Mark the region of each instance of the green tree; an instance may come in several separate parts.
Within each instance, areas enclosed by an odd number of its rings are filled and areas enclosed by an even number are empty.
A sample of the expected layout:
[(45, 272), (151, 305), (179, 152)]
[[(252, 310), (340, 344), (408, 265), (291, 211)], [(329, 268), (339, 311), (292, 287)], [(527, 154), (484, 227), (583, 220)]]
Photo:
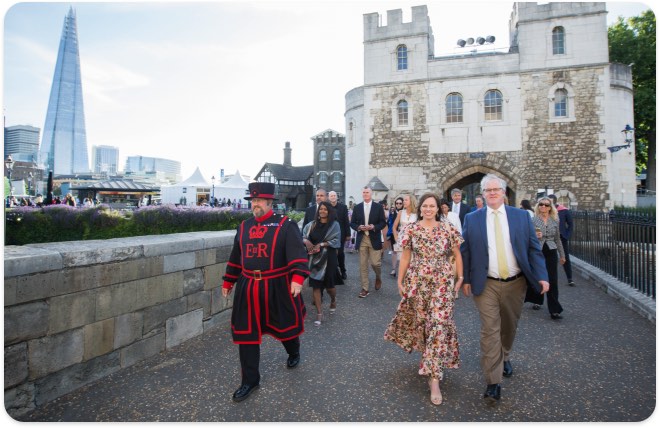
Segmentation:
[(626, 64), (632, 64), (634, 107), (636, 160), (638, 172), (646, 167), (647, 173), (647, 189), (655, 190), (656, 169), (655, 164), (656, 128), (656, 19), (654, 14), (650, 9), (645, 11), (639, 16), (629, 18), (625, 20), (620, 16), (617, 22), (608, 28), (609, 52), (610, 62)]

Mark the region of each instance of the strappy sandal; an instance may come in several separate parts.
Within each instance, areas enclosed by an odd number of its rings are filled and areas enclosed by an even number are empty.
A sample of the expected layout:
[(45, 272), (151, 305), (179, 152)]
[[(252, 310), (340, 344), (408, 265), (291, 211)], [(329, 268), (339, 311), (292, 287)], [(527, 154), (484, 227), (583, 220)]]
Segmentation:
[(334, 301), (331, 301), (330, 308), (329, 310), (332, 315), (336, 310), (336, 300), (332, 300)]
[[(431, 392), (430, 399), (433, 405), (438, 405), (442, 404), (443, 400), (442, 394), (440, 390), (439, 389), (439, 380), (431, 378), (428, 381)], [(438, 385), (439, 395), (434, 395), (433, 392), (432, 387), (432, 383), (434, 380), (438, 380)]]
[(320, 326), (322, 323), (322, 313), (318, 313), (317, 315), (317, 319), (314, 322), (314, 323), (316, 326)]

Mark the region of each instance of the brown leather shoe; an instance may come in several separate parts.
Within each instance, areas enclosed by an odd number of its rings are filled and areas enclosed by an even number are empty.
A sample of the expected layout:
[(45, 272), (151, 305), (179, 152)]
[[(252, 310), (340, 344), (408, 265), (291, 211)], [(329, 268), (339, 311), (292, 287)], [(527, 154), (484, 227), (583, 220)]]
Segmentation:
[(380, 279), (376, 279), (375, 282), (375, 290), (379, 290), (381, 288), (382, 282)]

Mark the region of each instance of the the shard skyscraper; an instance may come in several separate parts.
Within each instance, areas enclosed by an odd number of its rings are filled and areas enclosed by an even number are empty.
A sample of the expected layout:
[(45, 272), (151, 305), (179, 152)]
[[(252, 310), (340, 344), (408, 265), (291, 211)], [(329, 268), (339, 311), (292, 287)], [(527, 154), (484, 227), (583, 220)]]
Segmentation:
[(52, 170), (55, 175), (66, 175), (90, 172), (88, 156), (81, 79), (80, 62), (75, 11), (71, 7), (65, 19), (60, 42), (43, 134), (40, 150), (40, 162), (44, 167), (46, 171)]

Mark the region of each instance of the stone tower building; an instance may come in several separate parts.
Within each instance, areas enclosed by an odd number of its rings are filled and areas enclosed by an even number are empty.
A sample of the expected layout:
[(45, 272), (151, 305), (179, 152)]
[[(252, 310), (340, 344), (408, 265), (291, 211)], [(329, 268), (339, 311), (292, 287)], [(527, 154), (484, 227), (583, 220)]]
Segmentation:
[(514, 3), (510, 21), (509, 52), (479, 52), (439, 57), (434, 57), (434, 38), (426, 6), (412, 7), (412, 22), (403, 23), (401, 9), (387, 11), (387, 25), (379, 25), (378, 13), (364, 14), (365, 83), (346, 94), (346, 196), (360, 196), (361, 188), (376, 176), (388, 187), (390, 199), (405, 191), (419, 195), (430, 190), (446, 196), (455, 187), (463, 189), (469, 204), (478, 190), (478, 183), (486, 173), (496, 173), (508, 181), (507, 195), (511, 204), (517, 206), (522, 199), (533, 199), (547, 188), (558, 195), (561, 202), (575, 209), (606, 209), (616, 204), (632, 206), (636, 203), (635, 161), (634, 146), (613, 153), (607, 148), (624, 144), (625, 135), (620, 132), (628, 124), (633, 125), (632, 71), (629, 66), (609, 63), (605, 3)]
[(339, 200), (346, 201), (345, 194), (345, 136), (331, 129), (328, 129), (310, 138), (314, 145), (314, 189), (323, 188), (328, 192), (333, 191), (337, 193)]

